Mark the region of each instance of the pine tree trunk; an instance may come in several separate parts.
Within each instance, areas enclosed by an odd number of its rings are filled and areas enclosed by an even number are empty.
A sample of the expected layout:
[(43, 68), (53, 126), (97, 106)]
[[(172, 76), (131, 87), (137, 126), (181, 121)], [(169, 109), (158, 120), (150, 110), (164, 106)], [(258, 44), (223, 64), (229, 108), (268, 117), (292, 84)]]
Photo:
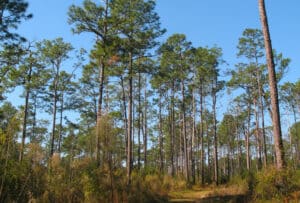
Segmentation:
[(171, 148), (171, 173), (173, 178), (175, 175), (175, 168), (174, 157), (175, 133), (175, 111), (174, 106), (175, 106), (174, 102), (175, 98), (174, 91), (175, 87), (174, 82), (172, 82), (171, 95)]
[[(145, 87), (144, 92), (144, 136), (143, 140), (144, 150), (143, 149), (144, 153), (144, 168), (148, 167), (147, 166), (147, 142), (148, 138), (147, 136), (148, 130), (147, 121), (148, 123), (147, 118), (147, 109), (148, 111), (147, 102), (147, 87)], [(146, 83), (147, 85), (147, 82)]]
[(128, 134), (128, 122), (127, 115), (126, 98), (125, 92), (124, 81), (122, 74), (120, 77), (120, 81), (122, 89), (122, 97), (123, 113), (123, 120), (124, 124), (125, 140), (125, 154), (127, 155), (128, 150), (127, 148), (128, 136), (127, 132)]
[(251, 114), (251, 105), (249, 102), (248, 107), (248, 112), (247, 129), (245, 130), (245, 134), (246, 138), (245, 136), (246, 153), (246, 163), (247, 169), (249, 172), (250, 168), (251, 161), (250, 154), (250, 130)]
[(163, 126), (162, 121), (163, 123), (162, 118), (162, 103), (161, 98), (162, 100), (162, 94), (160, 89), (159, 92), (159, 155), (160, 159), (159, 157), (160, 164), (159, 169), (162, 174), (164, 166), (163, 163), (163, 132), (162, 128)]
[(201, 161), (200, 159), (201, 165), (201, 184), (204, 185), (204, 166), (205, 162), (204, 157), (204, 125), (203, 110), (204, 110), (203, 106), (204, 100), (203, 89), (203, 85), (201, 81), (200, 80), (201, 85), (200, 83), (200, 115), (201, 125), (200, 134), (201, 150)]
[(62, 125), (63, 119), (64, 103), (64, 94), (62, 91), (61, 95), (62, 93), (60, 101), (61, 104), (59, 105), (61, 105), (60, 114), (60, 116), (59, 130), (58, 135), (59, 135), (58, 142), (58, 153), (61, 153), (61, 149), (62, 135), (62, 127), (63, 123)]
[(58, 96), (57, 91), (58, 75), (57, 78), (55, 80), (54, 90), (53, 105), (53, 110), (52, 127), (52, 132), (51, 141), (50, 152), (50, 156), (51, 158), (54, 153), (54, 147), (55, 137), (56, 121), (57, 104)]
[[(25, 87), (26, 94), (25, 99), (24, 116), (23, 121), (22, 138), (21, 147), (20, 152), (19, 161), (22, 162), (24, 153), (24, 149), (26, 136), (27, 132), (27, 126), (28, 110), (29, 106), (30, 88), (26, 86)], [(31, 82), (32, 68), (30, 64), (29, 71), (29, 72), (27, 76), (27, 82), (26, 80), (25, 84), (30, 84)], [(31, 58), (31, 53), (30, 56)]]
[(24, 116), (23, 121), (22, 138), (21, 147), (20, 152), (19, 161), (22, 162), (24, 153), (25, 142), (27, 131), (28, 110), (29, 106), (29, 100), (30, 92), (27, 88), (26, 93), (25, 99)]
[(196, 132), (196, 106), (195, 97), (194, 88), (192, 91), (192, 106), (193, 112), (192, 135), (190, 155), (191, 159), (191, 166), (192, 180), (192, 184), (195, 184), (196, 180), (195, 167), (195, 161), (194, 150), (195, 146)]
[(257, 104), (256, 99), (255, 98), (253, 104), (254, 102), (255, 113), (254, 111), (255, 115), (255, 119), (256, 133), (257, 155), (257, 168), (259, 171), (262, 167), (261, 150), (261, 140), (260, 136), (259, 121), (258, 109), (258, 105)]
[(188, 144), (186, 125), (186, 120), (185, 103), (185, 91), (184, 82), (182, 79), (181, 83), (181, 87), (182, 101), (182, 119), (183, 129), (183, 142), (184, 156), (185, 164), (184, 162), (185, 168), (185, 177), (188, 183), (189, 181), (189, 165), (188, 148)]
[(101, 146), (100, 141), (100, 129), (101, 125), (102, 107), (103, 98), (104, 82), (104, 67), (103, 56), (99, 62), (100, 66), (99, 67), (99, 95), (98, 100), (97, 115), (96, 132), (96, 137), (97, 141), (96, 146), (96, 161), (99, 166), (100, 164), (100, 150)]
[(272, 118), (274, 138), (275, 151), (276, 159), (276, 165), (277, 169), (281, 169), (286, 166), (286, 164), (284, 158), (284, 151), (282, 137), (281, 129), (280, 114), (278, 99), (278, 94), (276, 77), (274, 61), (270, 36), (266, 11), (265, 6), (265, 1), (263, 0), (258, 0), (260, 17), (261, 21), (264, 38), (266, 52), (268, 68), (269, 78), (270, 94), (271, 98), (272, 114), (273, 114)]
[(218, 148), (217, 131), (216, 114), (216, 94), (214, 91), (213, 96), (213, 130), (214, 146), (214, 181), (217, 186), (219, 182), (218, 181)]
[(139, 71), (138, 78), (138, 148), (137, 152), (138, 156), (138, 170), (140, 169), (141, 165), (141, 139), (140, 141), (141, 137), (141, 74)]
[(129, 93), (128, 112), (128, 131), (127, 136), (128, 134), (127, 145), (127, 184), (129, 185), (131, 182), (132, 162), (132, 120), (133, 108), (132, 110), (133, 104), (133, 74), (132, 53), (129, 53)]

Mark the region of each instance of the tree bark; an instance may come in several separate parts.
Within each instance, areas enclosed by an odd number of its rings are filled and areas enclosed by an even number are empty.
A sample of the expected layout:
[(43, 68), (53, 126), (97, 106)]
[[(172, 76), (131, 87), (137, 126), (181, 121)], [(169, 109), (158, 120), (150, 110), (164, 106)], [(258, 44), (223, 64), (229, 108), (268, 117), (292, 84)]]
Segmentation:
[(64, 92), (62, 91), (61, 93), (60, 106), (61, 104), (60, 108), (61, 106), (60, 111), (60, 118), (59, 129), (58, 136), (59, 134), (58, 143), (58, 153), (61, 153), (61, 147), (62, 137), (63, 119), (64, 103)]
[(141, 165), (141, 139), (140, 141), (141, 137), (141, 74), (139, 71), (138, 78), (138, 153), (137, 151), (138, 155), (138, 170), (140, 169)]
[(162, 93), (160, 89), (159, 92), (159, 155), (160, 159), (159, 157), (160, 164), (159, 169), (162, 174), (164, 166), (163, 161), (164, 161), (163, 156), (163, 133), (162, 126), (163, 128), (162, 112)]
[(128, 134), (127, 145), (127, 184), (130, 185), (131, 181), (132, 163), (132, 118), (133, 114), (132, 116), (133, 109), (132, 111), (133, 103), (133, 68), (132, 53), (129, 53), (129, 93), (128, 112), (128, 131), (127, 136)]
[(213, 130), (214, 146), (214, 181), (217, 186), (218, 184), (218, 146), (217, 135), (217, 131), (216, 114), (216, 92), (214, 92), (213, 95)]
[(195, 146), (196, 132), (196, 110), (195, 93), (194, 89), (193, 87), (192, 94), (192, 108), (193, 113), (192, 134), (190, 155), (191, 159), (191, 166), (192, 180), (192, 184), (195, 184), (196, 180), (195, 165), (195, 161), (194, 150)]
[(175, 92), (174, 94), (175, 85), (173, 80), (172, 84), (171, 93), (171, 148), (171, 173), (173, 178), (175, 175), (175, 169), (174, 156), (174, 152), (175, 136), (175, 111), (174, 106), (175, 106), (174, 102), (175, 98)]
[(30, 92), (29, 89), (25, 88), (27, 89), (26, 92), (25, 100), (24, 115), (23, 121), (22, 138), (21, 147), (20, 152), (19, 161), (22, 162), (24, 153), (24, 149), (26, 136), (27, 132), (27, 123), (29, 103)]
[(187, 142), (188, 144), (186, 125), (186, 120), (185, 103), (185, 91), (184, 82), (182, 79), (181, 84), (182, 102), (182, 113), (183, 135), (183, 145), (184, 150), (185, 170), (185, 177), (187, 181), (188, 183), (189, 181), (189, 162), (188, 151), (188, 147)]
[[(27, 132), (27, 125), (28, 111), (29, 105), (30, 91), (30, 87), (26, 86), (27, 83), (27, 85), (29, 84), (30, 86), (32, 74), (32, 64), (30, 64), (29, 71), (27, 77), (27, 81), (25, 81), (25, 88), (26, 94), (25, 99), (24, 116), (23, 121), (22, 138), (21, 147), (20, 152), (19, 161), (22, 162), (24, 153), (24, 149), (26, 136)], [(30, 56), (31, 58), (31, 53)]]
[(274, 138), (275, 151), (276, 161), (276, 165), (277, 169), (281, 169), (286, 166), (286, 164), (284, 158), (284, 151), (282, 139), (281, 125), (280, 118), (280, 114), (278, 98), (278, 94), (276, 76), (275, 70), (274, 59), (273, 55), (269, 29), (268, 24), (267, 13), (266, 15), (265, 1), (263, 0), (258, 0), (260, 17), (261, 21), (264, 38), (265, 47), (267, 59), (269, 78), (270, 94), (271, 98), (272, 114), (273, 114), (272, 118)]
[(122, 89), (122, 97), (123, 113), (124, 124), (125, 140), (125, 154), (127, 155), (128, 150), (127, 148), (128, 136), (127, 132), (128, 134), (128, 122), (127, 115), (126, 98), (125, 92), (124, 81), (122, 74), (120, 77), (120, 81)]
[(204, 110), (203, 106), (204, 100), (203, 85), (201, 80), (200, 82), (200, 115), (201, 125), (200, 134), (201, 150), (201, 155), (200, 153), (201, 159), (201, 184), (204, 185), (204, 166), (205, 162), (204, 157), (204, 125), (203, 110)]
[(144, 151), (143, 149), (144, 153), (144, 168), (148, 167), (147, 166), (147, 139), (148, 141), (147, 134), (148, 130), (147, 121), (148, 123), (147, 118), (147, 109), (148, 111), (147, 106), (147, 87), (145, 87), (144, 92), (144, 120), (143, 118), (144, 122), (144, 135), (143, 139)]
[(96, 146), (96, 161), (99, 166), (100, 164), (100, 129), (101, 125), (102, 107), (103, 96), (104, 84), (104, 65), (103, 58), (102, 56), (99, 62), (100, 66), (99, 64), (99, 94), (98, 101), (97, 114), (96, 131), (96, 137), (97, 141)]
[(57, 72), (55, 78), (54, 84), (54, 88), (53, 105), (53, 110), (52, 127), (52, 132), (51, 141), (50, 152), (50, 156), (51, 158), (54, 152), (54, 145), (55, 137), (56, 121), (57, 105), (58, 98), (57, 87), (58, 89), (59, 72), (59, 67), (57, 67)]

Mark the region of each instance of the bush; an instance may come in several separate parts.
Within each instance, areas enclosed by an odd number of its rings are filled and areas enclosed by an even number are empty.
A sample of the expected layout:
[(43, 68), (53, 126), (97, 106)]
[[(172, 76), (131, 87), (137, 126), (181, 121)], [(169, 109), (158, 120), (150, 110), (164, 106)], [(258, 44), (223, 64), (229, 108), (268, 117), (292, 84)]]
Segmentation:
[(136, 173), (132, 173), (132, 180), (129, 191), (128, 192), (127, 201), (129, 202), (133, 202), (154, 203), (160, 203), (167, 202), (167, 193), (164, 189), (163, 183), (163, 179), (162, 177), (161, 179), (159, 175), (147, 175), (144, 177)]
[(256, 183), (254, 191), (254, 198), (257, 199), (267, 200), (276, 199), (282, 199), (298, 189), (299, 189), (299, 181), (298, 183), (300, 176), (294, 170), (290, 169), (286, 169), (278, 171), (275, 167), (271, 167), (261, 171), (256, 174)]

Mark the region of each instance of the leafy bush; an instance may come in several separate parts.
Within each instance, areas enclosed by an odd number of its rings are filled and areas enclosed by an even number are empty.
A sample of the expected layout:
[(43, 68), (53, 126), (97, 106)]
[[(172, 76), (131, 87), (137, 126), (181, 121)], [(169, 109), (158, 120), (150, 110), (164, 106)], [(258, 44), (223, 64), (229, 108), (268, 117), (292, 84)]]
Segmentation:
[(288, 196), (290, 193), (295, 191), (300, 188), (298, 187), (300, 186), (299, 182), (299, 178), (300, 178), (299, 174), (295, 171), (289, 168), (278, 171), (275, 167), (271, 167), (257, 173), (256, 176), (256, 184), (254, 192), (254, 198), (257, 199), (267, 200), (276, 199), (281, 199)]

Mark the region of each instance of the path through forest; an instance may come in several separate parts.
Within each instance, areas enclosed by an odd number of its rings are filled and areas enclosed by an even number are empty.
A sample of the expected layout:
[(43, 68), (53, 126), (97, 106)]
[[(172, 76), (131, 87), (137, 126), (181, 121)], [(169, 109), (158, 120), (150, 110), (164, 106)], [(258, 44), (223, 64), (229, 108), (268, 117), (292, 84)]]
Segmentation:
[(248, 203), (249, 199), (247, 195), (247, 192), (245, 192), (244, 188), (236, 185), (237, 186), (222, 186), (217, 188), (211, 187), (207, 187), (203, 188), (199, 187), (193, 187), (192, 189), (188, 190), (172, 192), (169, 195), (170, 202), (183, 203), (191, 202), (196, 203), (222, 203), (226, 202), (235, 203)]

